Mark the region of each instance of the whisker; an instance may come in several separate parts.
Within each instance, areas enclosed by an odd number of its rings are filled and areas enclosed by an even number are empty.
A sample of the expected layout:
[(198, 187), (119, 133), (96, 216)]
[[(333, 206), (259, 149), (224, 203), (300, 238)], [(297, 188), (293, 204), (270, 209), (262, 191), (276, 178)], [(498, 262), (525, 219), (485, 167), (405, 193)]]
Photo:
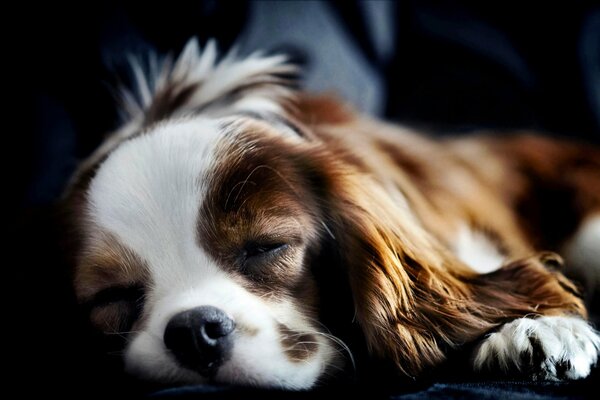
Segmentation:
[[(233, 192), (237, 186), (241, 185), (233, 201), (234, 205), (236, 203), (244, 188), (246, 184), (250, 183), (256, 186), (256, 182), (250, 181), (251, 176), (260, 169), (268, 169), (274, 173), (293, 191), (296, 196), (301, 197), (301, 193), (297, 189), (285, 176), (278, 171), (271, 167), (265, 164), (262, 164), (255, 167), (248, 175), (245, 180), (237, 183), (231, 190), (227, 198), (225, 203), (225, 207), (227, 207), (230, 197)], [(329, 229), (326, 227), (327, 231)]]
[[(319, 342), (307, 341), (303, 341), (305, 342), (299, 342), (290, 347), (284, 349), (284, 351), (288, 351), (295, 350), (297, 345), (306, 344), (319, 344)], [(346, 354), (345, 349), (343, 349), (333, 348), (333, 351), (343, 356)], [(334, 364), (331, 364), (326, 367), (335, 369), (339, 371), (343, 371), (345, 369), (343, 368)], [(304, 351), (308, 351), (309, 350), (303, 349)]]
[[(227, 205), (228, 207), (229, 200), (233, 192), (239, 185), (243, 185), (247, 183), (250, 183), (256, 186), (256, 183), (254, 182), (247, 182), (248, 177), (245, 181), (241, 181), (235, 184), (230, 191), (227, 197), (225, 202), (224, 209), (227, 210)], [(238, 194), (236, 197), (236, 200), (239, 195), (239, 191)], [(242, 188), (240, 190), (244, 188), (242, 186)]]
[(319, 332), (315, 330), (311, 331), (304, 331), (289, 335), (286, 335), (286, 338), (292, 337), (296, 337), (307, 334), (313, 334), (320, 335), (338, 345), (342, 349), (334, 349), (340, 354), (347, 354), (350, 361), (352, 365), (354, 371), (356, 372), (356, 366), (355, 359), (348, 345), (343, 341), (339, 338), (333, 335), (326, 326), (319, 321), (311, 318), (312, 321), (320, 325), (330, 333)]
[(333, 240), (336, 240), (336, 238), (332, 231), (331, 230), (324, 221), (321, 221), (322, 226), (323, 226), (326, 231), (330, 236)]
[(131, 331), (124, 331), (110, 332), (106, 332), (107, 335), (126, 335), (131, 334), (138, 333), (141, 331), (133, 330)]
[(287, 184), (290, 189), (299, 197), (302, 198), (301, 196), (302, 196), (294, 185), (290, 184), (292, 183), (278, 171), (271, 167), (267, 165), (262, 165), (261, 167), (265, 168), (275, 173), (283, 182)]
[(354, 371), (356, 371), (356, 365), (354, 357), (348, 345), (336, 336), (330, 334), (326, 334), (321, 332), (315, 332), (313, 333), (319, 334), (329, 339), (335, 343), (339, 346), (347, 353), (351, 363)]
[(255, 172), (261, 168), (265, 168), (268, 166), (264, 165), (259, 165), (252, 170), (243, 182), (243, 183), (234, 199), (233, 203), (235, 204), (237, 201), (245, 186), (248, 182), (250, 178)]
[(327, 326), (317, 319), (308, 317), (310, 318), (306, 318), (310, 321), (317, 324), (327, 331), (330, 335), (331, 333), (331, 332)]

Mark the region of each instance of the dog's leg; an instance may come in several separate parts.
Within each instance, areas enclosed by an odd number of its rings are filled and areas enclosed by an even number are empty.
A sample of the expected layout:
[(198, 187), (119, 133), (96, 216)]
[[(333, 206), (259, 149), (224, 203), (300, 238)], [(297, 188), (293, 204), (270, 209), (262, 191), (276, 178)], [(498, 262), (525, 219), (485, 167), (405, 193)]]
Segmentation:
[[(599, 358), (600, 352), (600, 336), (585, 319), (585, 311), (581, 302), (575, 301), (575, 287), (554, 269), (561, 261), (551, 253), (540, 255), (539, 260), (545, 266), (541, 269), (535, 258), (516, 261), (491, 274), (481, 275), (479, 279), (473, 282), (480, 300), (488, 306), (502, 309), (508, 318), (514, 309), (513, 301), (521, 301), (529, 304), (530, 314), (523, 313), (524, 309), (519, 309), (520, 315), (516, 315), (490, 333), (486, 334), (476, 347), (472, 358), (473, 368), (477, 371), (496, 373), (504, 375), (546, 380), (577, 379), (586, 377)], [(503, 302), (501, 291), (512, 292)]]
[(592, 366), (597, 363), (600, 346), (600, 336), (582, 317), (566, 316), (543, 316), (535, 318), (520, 318), (503, 325), (495, 332), (487, 335), (475, 351), (473, 362), (474, 368), (479, 371), (491, 371), (513, 376), (523, 376), (543, 380), (579, 379), (588, 376)]
[[(534, 248), (559, 251), (565, 260), (564, 274), (582, 280), (584, 296), (589, 300), (600, 291), (600, 152), (598, 148), (529, 135), (491, 140), (488, 149), (493, 149), (507, 172), (506, 180), (497, 182), (498, 191), (511, 200), (507, 204), (514, 209), (517, 220)], [(568, 292), (575, 296), (573, 289), (560, 275), (560, 286), (540, 290), (552, 280), (543, 277), (543, 273), (527, 263), (522, 263), (523, 274), (517, 278), (501, 269), (494, 273), (482, 276), (482, 281), (489, 280), (490, 286), (512, 293), (529, 305), (531, 312), (520, 315), (510, 315), (480, 342), (473, 357), (473, 367), (478, 370), (498, 370), (508, 374), (527, 375), (544, 379), (573, 379), (585, 377), (597, 360), (600, 341), (597, 333), (587, 321), (585, 311), (574, 313), (562, 305), (555, 307), (555, 299), (551, 300), (547, 297), (559, 293), (563, 287), (565, 296)], [(509, 313), (511, 308), (496, 299), (490, 302), (490, 297), (478, 296), (481, 302)], [(540, 279), (533, 281), (526, 271), (530, 271)], [(493, 175), (488, 175), (488, 181), (493, 181)], [(505, 192), (506, 188), (513, 190), (512, 194)]]

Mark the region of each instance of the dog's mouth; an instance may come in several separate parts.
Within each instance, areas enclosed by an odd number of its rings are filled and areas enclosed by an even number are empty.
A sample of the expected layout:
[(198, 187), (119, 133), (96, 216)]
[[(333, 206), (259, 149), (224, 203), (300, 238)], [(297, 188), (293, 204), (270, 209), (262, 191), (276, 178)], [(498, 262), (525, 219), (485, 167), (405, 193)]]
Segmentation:
[(211, 291), (214, 285), (209, 288), (192, 289), (153, 301), (143, 325), (130, 336), (124, 352), (124, 362), (125, 372), (140, 379), (168, 384), (183, 385), (207, 384), (246, 387), (292, 389), (298, 390), (311, 388), (322, 379), (324, 374), (329, 376), (342, 367), (343, 360), (339, 358), (335, 341), (330, 339), (325, 327), (315, 326), (318, 322), (312, 320), (303, 314), (286, 312), (292, 304), (282, 303), (275, 307), (267, 307), (264, 302), (258, 301), (241, 291), (239, 300), (234, 297), (236, 288), (232, 288), (226, 298), (214, 300)]

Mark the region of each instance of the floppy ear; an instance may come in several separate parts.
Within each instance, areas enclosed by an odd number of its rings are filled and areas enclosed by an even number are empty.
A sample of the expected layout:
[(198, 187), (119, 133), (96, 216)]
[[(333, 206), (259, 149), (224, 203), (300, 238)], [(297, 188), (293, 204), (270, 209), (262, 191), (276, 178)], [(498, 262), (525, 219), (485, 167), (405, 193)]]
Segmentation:
[[(314, 140), (302, 158), (303, 169), (309, 173), (311, 185), (320, 197), (326, 226), (338, 249), (342, 269), (346, 270), (353, 297), (356, 320), (360, 325), (371, 353), (394, 363), (400, 372), (414, 377), (427, 368), (442, 363), (449, 350), (476, 340), (498, 325), (523, 316), (572, 314), (585, 316), (585, 309), (576, 289), (555, 267), (561, 263), (558, 257), (544, 253), (509, 262), (497, 271), (482, 275), (475, 273), (465, 265), (443, 244), (423, 227), (399, 187), (407, 193), (414, 191), (409, 181), (386, 181), (385, 175), (377, 175), (369, 166), (368, 161), (349, 150), (342, 132), (361, 128), (355, 112), (330, 97), (312, 97), (300, 94), (296, 99), (294, 117), (310, 128)], [(335, 134), (330, 134), (331, 127), (335, 128)]]
[(491, 274), (477, 275), (464, 265), (421, 226), (406, 204), (393, 199), (384, 184), (367, 174), (351, 167), (333, 177), (329, 216), (347, 273), (354, 299), (356, 318), (365, 335), (370, 351), (376, 355), (394, 362), (399, 370), (409, 376), (415, 376), (425, 369), (443, 361), (447, 350), (472, 341), (499, 324), (518, 317), (543, 314), (585, 313), (581, 300), (575, 296), (575, 289), (563, 276), (546, 268), (544, 262), (555, 260), (544, 255), (514, 262)]

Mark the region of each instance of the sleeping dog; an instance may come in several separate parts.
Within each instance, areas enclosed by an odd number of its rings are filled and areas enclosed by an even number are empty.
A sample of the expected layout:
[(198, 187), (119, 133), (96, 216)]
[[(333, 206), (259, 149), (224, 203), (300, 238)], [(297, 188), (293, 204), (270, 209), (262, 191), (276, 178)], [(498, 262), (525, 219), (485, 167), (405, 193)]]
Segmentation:
[(391, 364), (399, 376), (417, 377), (446, 361), (449, 353), (468, 349), (471, 370), (525, 375), (532, 379), (579, 379), (587, 376), (599, 357), (600, 337), (588, 322), (578, 287), (562, 274), (562, 257), (545, 250), (559, 250), (570, 270), (583, 272), (591, 289), (600, 282), (600, 149), (524, 134), (498, 137), (484, 133), (457, 138), (435, 140), (410, 129), (373, 119), (332, 98), (310, 95), (297, 89), (292, 78), (299, 71), (282, 56), (254, 54), (242, 58), (233, 53), (219, 59), (214, 42), (209, 42), (202, 51), (193, 39), (175, 61), (165, 61), (155, 75), (147, 76), (140, 64), (132, 64), (137, 82), (136, 94), (123, 90), (128, 119), (78, 169), (65, 193), (76, 294), (92, 325), (104, 333), (127, 336), (123, 351), (125, 370), (140, 378), (158, 382), (187, 383), (213, 382), (291, 389), (309, 389), (341, 369), (353, 367), (353, 348), (340, 339), (344, 332), (330, 331), (325, 314), (332, 316), (340, 304), (351, 309), (344, 326), (358, 328), (370, 358)]

